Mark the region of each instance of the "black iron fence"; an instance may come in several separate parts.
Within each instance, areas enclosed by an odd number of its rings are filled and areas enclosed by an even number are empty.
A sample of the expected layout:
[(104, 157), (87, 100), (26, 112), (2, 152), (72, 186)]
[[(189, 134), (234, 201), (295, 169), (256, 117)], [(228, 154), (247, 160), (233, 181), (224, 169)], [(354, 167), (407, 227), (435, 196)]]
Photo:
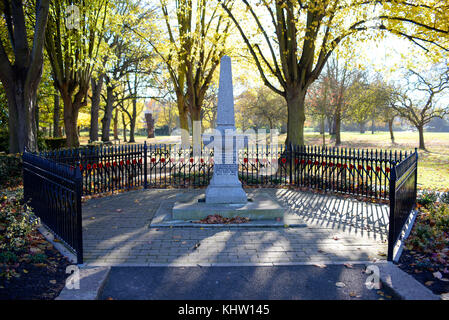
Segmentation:
[[(265, 187), (288, 186), (304, 187), (379, 199), (388, 199), (392, 167), (407, 157), (409, 153), (375, 150), (368, 150), (303, 146), (282, 146), (257, 145), (241, 149), (238, 154), (239, 178), (244, 186), (258, 186)], [(124, 189), (131, 189), (140, 187), (159, 188), (175, 187), (175, 188), (207, 186), (213, 174), (214, 155), (212, 150), (203, 149), (196, 152), (179, 148), (175, 145), (144, 145), (103, 146), (57, 151), (42, 153), (41, 156), (74, 166), (79, 165), (83, 180), (83, 194), (88, 195)]]
[[(254, 148), (243, 150), (242, 175), (247, 179), (243, 179), (247, 184), (254, 185), (260, 184), (265, 186), (282, 185), (300, 186), (309, 188), (381, 199), (388, 199), (389, 182), (391, 170), (408, 153), (376, 150), (365, 150), (342, 148), (330, 148), (313, 146), (289, 146), (285, 148), (282, 144), (279, 148), (260, 150)], [(258, 175), (264, 164), (270, 161), (277, 161), (277, 166), (272, 166), (265, 171), (265, 175)]]
[[(175, 145), (142, 145), (101, 146), (48, 152), (38, 154), (23, 153), (23, 168), (25, 199), (30, 200), (35, 212), (49, 228), (77, 254), (78, 263), (82, 263), (82, 241), (81, 196), (134, 188), (200, 187), (207, 186), (213, 174), (214, 156), (213, 151), (204, 149), (195, 152), (191, 149), (180, 149)], [(394, 246), (416, 200), (417, 163), (418, 157), (417, 151), (411, 153), (405, 152), (300, 146), (282, 146), (256, 146), (244, 148), (238, 152), (239, 178), (244, 186), (275, 187), (281, 186), (302, 187), (366, 197), (390, 200), (390, 217), (388, 259), (392, 259)]]
[(24, 200), (29, 201), (33, 211), (50, 230), (76, 254), (78, 263), (83, 263), (81, 200), (82, 186), (81, 173), (76, 167), (63, 164), (26, 152), (23, 153), (23, 172)]
[(84, 148), (70, 149), (40, 153), (40, 156), (65, 164), (79, 167), (82, 175), (83, 184), (82, 195), (89, 195), (115, 191), (122, 189), (133, 189), (143, 186), (146, 175), (145, 169), (146, 153), (147, 145), (120, 145), (116, 146), (88, 147)]
[(416, 206), (417, 188), (417, 175), (418, 155), (417, 150), (393, 168), (390, 183), (390, 213), (389, 222), (388, 259), (389, 261), (393, 260), (394, 250), (396, 243), (400, 237), (405, 224), (409, 218), (411, 211)]

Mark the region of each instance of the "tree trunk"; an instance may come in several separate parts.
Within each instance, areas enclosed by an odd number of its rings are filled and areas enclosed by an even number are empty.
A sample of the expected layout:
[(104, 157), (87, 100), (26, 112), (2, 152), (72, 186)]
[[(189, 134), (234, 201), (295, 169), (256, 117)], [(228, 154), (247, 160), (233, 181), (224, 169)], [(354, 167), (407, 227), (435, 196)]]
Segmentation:
[(373, 118), (371, 121), (371, 133), (374, 134), (375, 132), (375, 122)]
[(123, 132), (123, 141), (126, 142), (127, 140), (126, 132), (127, 128), (125, 127), (127, 127), (125, 121), (125, 116), (122, 112), (122, 116)]
[(130, 136), (129, 141), (130, 143), (134, 143), (135, 141), (135, 127), (137, 115), (137, 101), (136, 99), (132, 99), (133, 108), (132, 112), (132, 116), (130, 120)]
[[(110, 125), (111, 123), (114, 106), (114, 101), (113, 88), (109, 86), (107, 86), (107, 93), (105, 110), (104, 115), (101, 121), (102, 123), (102, 141), (105, 142), (109, 141), (110, 137)], [(116, 138), (115, 129), (114, 130), (114, 138)]]
[(73, 113), (69, 111), (70, 112), (64, 112), (64, 122), (66, 134), (67, 141), (66, 143), (68, 148), (74, 148), (79, 147), (79, 138), (78, 134), (77, 121), (78, 115), (77, 113)]
[(80, 108), (87, 105), (87, 94), (89, 87), (90, 79), (88, 83), (79, 83), (77, 89), (76, 93), (74, 93), (74, 87), (70, 86), (70, 81), (65, 81), (57, 87), (60, 93), (63, 104), (63, 111), (64, 123), (66, 135), (66, 143), (67, 147), (72, 148), (76, 148), (80, 146), (79, 139), (79, 130), (77, 122)]
[(147, 126), (147, 138), (154, 138), (154, 120), (152, 117), (152, 113), (146, 113), (145, 116), (145, 118)]
[(424, 140), (424, 130), (423, 125), (417, 127), (419, 134), (419, 149), (426, 150)]
[(130, 135), (129, 142), (131, 143), (135, 143), (135, 119), (133, 119), (135, 118), (131, 119), (130, 126)]
[(328, 127), (328, 134), (331, 136), (335, 135), (334, 134), (334, 128), (335, 130), (334, 121), (334, 116), (329, 116), (327, 117)]
[(24, 80), (20, 79), (16, 79), (12, 85), (4, 86), (8, 102), (9, 128), (9, 153), (18, 153), (24, 151), (25, 147), (30, 151), (37, 151), (37, 131), (35, 115), (36, 101), (36, 91), (33, 87), (27, 90), (24, 86)]
[(187, 114), (187, 110), (185, 104), (185, 100), (182, 94), (177, 94), (177, 104), (179, 116), (180, 125), (181, 133), (181, 144), (182, 148), (187, 148), (191, 145), (190, 144), (189, 123)]
[(333, 142), (336, 138), (336, 114), (334, 113), (333, 117), (332, 115), (332, 120), (330, 129), (329, 132), (330, 130), (331, 140), (333, 140)]
[(335, 117), (335, 132), (334, 130), (335, 138), (335, 145), (338, 146), (341, 144), (341, 106), (338, 106), (336, 110)]
[(359, 124), (360, 128), (360, 133), (363, 134), (365, 133), (365, 123), (361, 123)]
[(89, 137), (91, 142), (97, 141), (98, 139), (99, 124), (98, 122), (101, 93), (103, 82), (103, 74), (101, 74), (96, 82), (93, 78), (91, 81), (92, 89), (91, 112), (91, 119)]
[(75, 95), (71, 89), (69, 83), (65, 81), (58, 89), (62, 99), (63, 103), (63, 119), (66, 138), (66, 146), (70, 148), (76, 148), (80, 146), (79, 140), (79, 136), (80, 128), (77, 123), (80, 108), (87, 105), (87, 93), (89, 85), (79, 84), (78, 86), (78, 90)]
[(79, 147), (79, 143), (78, 128), (77, 124), (79, 107), (74, 105), (70, 95), (66, 93), (61, 93), (62, 98), (64, 106), (63, 110), (64, 118), (64, 124), (66, 135), (66, 143), (67, 147), (72, 148)]
[(320, 118), (320, 135), (324, 135), (325, 133), (325, 121), (324, 116)]
[(304, 134), (305, 112), (305, 96), (307, 90), (297, 86), (287, 90), (286, 99), (288, 111), (287, 133), (287, 137), (285, 143), (286, 145), (290, 144), (295, 145), (304, 145)]
[(72, 148), (76, 148), (80, 146), (79, 139), (79, 128), (77, 122), (80, 108), (87, 105), (86, 97), (87, 97), (88, 86), (79, 86), (76, 94), (73, 94), (73, 91), (70, 91), (70, 85), (66, 82), (60, 87), (58, 87), (63, 103), (63, 112), (64, 124), (66, 136), (66, 143), (67, 147)]
[[(116, 109), (115, 112), (114, 120), (113, 125), (113, 132), (114, 138), (115, 140), (119, 140), (118, 131), (118, 109)], [(109, 139), (109, 134), (108, 137)]]
[[(9, 148), (9, 152), (14, 153), (24, 152), (25, 148), (31, 151), (38, 151), (36, 118), (35, 110), (37, 102), (37, 90), (42, 77), (43, 61), (43, 49), (50, 1), (45, 0), (25, 4), (23, 1), (3, 1), (1, 11), (11, 34), (7, 37), (6, 28), (2, 29), (2, 43), (0, 47), (0, 79), (4, 88), (8, 103)], [(25, 19), (24, 12), (31, 13), (32, 11), (36, 14), (32, 17)], [(32, 35), (33, 39), (30, 44), (27, 35)], [(27, 5), (31, 11), (25, 10)]]
[(326, 145), (325, 128), (325, 118), (326, 117), (322, 116), (320, 122), (320, 133), (322, 136), (322, 143), (324, 147)]
[(58, 91), (54, 96), (54, 101), (53, 120), (53, 137), (58, 138), (56, 137), (61, 137), (60, 118), (60, 96)]
[(39, 108), (39, 104), (36, 99), (35, 109), (34, 107), (35, 113), (35, 117), (36, 129), (37, 137), (39, 134), (39, 120), (40, 122), (39, 115), (40, 111)]
[(393, 129), (393, 123), (394, 119), (390, 119), (389, 121), (388, 119), (388, 124), (389, 128), (390, 136), (392, 144), (395, 144), (395, 141)]

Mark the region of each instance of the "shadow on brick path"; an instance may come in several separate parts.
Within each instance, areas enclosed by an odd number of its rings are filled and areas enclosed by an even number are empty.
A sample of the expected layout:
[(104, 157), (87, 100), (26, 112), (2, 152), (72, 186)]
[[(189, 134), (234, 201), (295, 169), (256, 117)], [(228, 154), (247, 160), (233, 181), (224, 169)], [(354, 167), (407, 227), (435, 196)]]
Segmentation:
[[(83, 234), (85, 261), (87, 265), (119, 265), (136, 266), (159, 265), (187, 266), (206, 265), (272, 265), (305, 264), (354, 261), (371, 261), (375, 259), (385, 259), (388, 218), (388, 209), (386, 205), (360, 202), (352, 199), (284, 189), (262, 189), (277, 199), (286, 209), (296, 213), (308, 226), (307, 228), (170, 228), (148, 229), (150, 222), (161, 203), (165, 201), (175, 201), (177, 192), (204, 192), (204, 190), (164, 190), (148, 189), (133, 191), (87, 201), (83, 207)], [(250, 192), (259, 192), (252, 188)]]

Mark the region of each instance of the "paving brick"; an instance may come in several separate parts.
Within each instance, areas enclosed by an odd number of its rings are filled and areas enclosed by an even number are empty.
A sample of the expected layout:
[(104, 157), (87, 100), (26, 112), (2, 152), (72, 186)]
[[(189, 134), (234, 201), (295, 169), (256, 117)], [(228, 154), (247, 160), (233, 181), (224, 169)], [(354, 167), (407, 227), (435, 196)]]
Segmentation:
[[(376, 220), (368, 214), (374, 204), (359, 204), (355, 210), (348, 203), (354, 201), (303, 193), (289, 190), (284, 191), (265, 189), (288, 207), (301, 197), (303, 204), (294, 209), (308, 224), (309, 228), (262, 228), (258, 229), (240, 228), (236, 229), (224, 228), (206, 228), (202, 230), (198, 228), (148, 229), (150, 220), (163, 198), (180, 190), (144, 190), (116, 195), (108, 198), (92, 199), (83, 206), (84, 240), (85, 261), (91, 264), (114, 264), (127, 262), (132, 264), (169, 263), (186, 263), (190, 264), (201, 263), (213, 264), (218, 263), (241, 264), (250, 263), (285, 263), (307, 261), (335, 260), (333, 261), (365, 260), (369, 257), (381, 258), (376, 253), (386, 250), (386, 244), (380, 241), (386, 239), (386, 217)], [(369, 224), (372, 229), (377, 228), (377, 233), (363, 231), (363, 227)], [(122, 216), (117, 215), (116, 208), (126, 208)], [(325, 210), (317, 205), (322, 202), (327, 206)], [(197, 250), (192, 250), (196, 243), (201, 243)], [(347, 227), (352, 223), (360, 228)], [(337, 242), (332, 238), (336, 235), (340, 238)], [(102, 200), (95, 208), (96, 200)], [(319, 208), (313, 213), (310, 208)], [(311, 204), (306, 205), (308, 196)], [(133, 201), (139, 199), (139, 206)], [(95, 221), (89, 218), (96, 217)]]

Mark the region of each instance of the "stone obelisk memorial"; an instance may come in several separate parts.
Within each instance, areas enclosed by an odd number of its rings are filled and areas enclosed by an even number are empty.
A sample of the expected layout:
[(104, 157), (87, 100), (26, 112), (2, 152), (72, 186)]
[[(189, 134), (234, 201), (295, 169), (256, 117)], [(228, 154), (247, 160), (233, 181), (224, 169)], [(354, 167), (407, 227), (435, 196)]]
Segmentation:
[(205, 198), (206, 203), (247, 203), (247, 197), (238, 178), (238, 149), (241, 144), (238, 137), (235, 133), (234, 101), (233, 92), (232, 77), (231, 60), (228, 56), (224, 56), (221, 60), (220, 65), (220, 71), (216, 128), (220, 133), (216, 138), (220, 141), (214, 141), (215, 146), (214, 157), (214, 165), (213, 176), (207, 189)]
[(217, 125), (215, 135), (203, 135), (203, 139), (213, 136), (214, 160), (213, 176), (206, 190), (205, 195), (197, 195), (190, 193), (182, 194), (172, 208), (172, 220), (193, 220), (202, 219), (210, 215), (218, 214), (224, 217), (232, 218), (237, 216), (250, 218), (250, 220), (263, 220), (283, 217), (284, 209), (265, 192), (256, 192), (249, 200), (238, 178), (238, 151), (243, 145), (243, 135), (235, 133), (234, 103), (232, 79), (231, 60), (228, 56), (224, 56), (220, 63), (220, 74), (217, 113)]

